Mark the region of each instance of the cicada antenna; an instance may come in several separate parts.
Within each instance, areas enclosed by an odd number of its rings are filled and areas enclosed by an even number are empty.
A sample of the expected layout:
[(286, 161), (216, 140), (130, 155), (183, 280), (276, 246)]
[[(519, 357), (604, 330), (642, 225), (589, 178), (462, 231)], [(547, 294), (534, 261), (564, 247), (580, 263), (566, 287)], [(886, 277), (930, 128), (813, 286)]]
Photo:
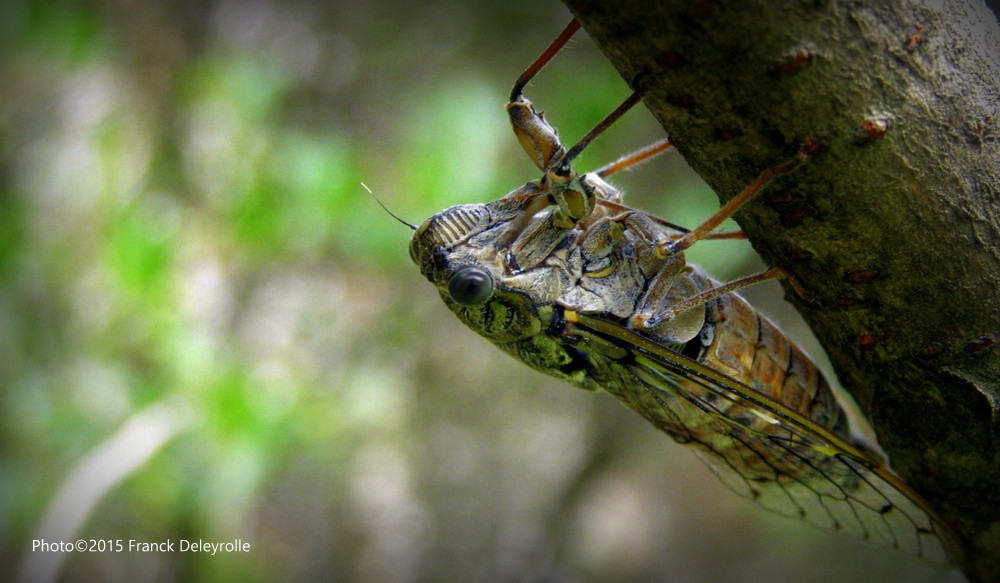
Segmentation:
[(393, 218), (415, 231), (417, 230), (417, 226), (401, 218), (388, 209), (364, 182), (359, 183), (379, 205), (384, 210)]

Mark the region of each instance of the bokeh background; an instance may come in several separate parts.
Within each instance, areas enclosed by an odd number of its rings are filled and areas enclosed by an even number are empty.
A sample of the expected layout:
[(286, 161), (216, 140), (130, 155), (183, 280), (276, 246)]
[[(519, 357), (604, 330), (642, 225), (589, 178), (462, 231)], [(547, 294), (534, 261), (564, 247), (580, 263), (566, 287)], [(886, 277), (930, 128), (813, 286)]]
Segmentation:
[[(407, 258), (409, 230), (390, 218), (360, 186), (364, 181), (392, 211), (415, 223), (451, 204), (493, 200), (538, 174), (510, 134), (503, 107), (512, 80), (568, 22), (568, 10), (554, 1), (459, 2), (174, 0), (81, 2), (8, 0), (0, 15), (0, 577), (25, 581), (215, 581), (490, 582), (955, 580), (956, 574), (764, 512), (727, 491), (697, 459), (605, 395), (585, 393), (548, 379), (509, 359), (456, 321)], [(571, 143), (628, 95), (628, 89), (582, 32), (527, 91)], [(692, 227), (717, 207), (717, 199), (672, 153), (616, 179), (637, 206)], [(249, 541), (247, 553), (40, 553), (30, 547), (37, 540)], [(578, 168), (594, 167), (663, 136), (648, 112), (638, 107), (582, 155)], [(704, 242), (688, 255), (723, 279), (758, 269), (745, 242)], [(749, 294), (790, 331), (800, 327), (780, 306), (781, 288), (764, 286)]]

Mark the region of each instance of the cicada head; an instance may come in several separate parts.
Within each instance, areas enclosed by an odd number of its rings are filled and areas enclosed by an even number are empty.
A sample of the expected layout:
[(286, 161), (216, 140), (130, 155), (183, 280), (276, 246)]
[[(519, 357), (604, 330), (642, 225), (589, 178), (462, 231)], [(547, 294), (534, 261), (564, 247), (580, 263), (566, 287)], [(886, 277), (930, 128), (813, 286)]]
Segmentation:
[[(589, 358), (564, 335), (563, 310), (604, 313), (622, 317), (634, 309), (636, 291), (644, 288), (636, 279), (644, 277), (628, 245), (616, 245), (612, 236), (607, 245), (592, 245), (588, 229), (582, 222), (565, 228), (556, 216), (559, 209), (544, 184), (533, 182), (492, 203), (455, 206), (430, 217), (414, 233), (409, 253), (425, 277), (437, 288), (444, 303), (469, 327), (527, 365), (582, 388), (594, 389), (598, 386), (589, 375)], [(616, 225), (604, 222), (612, 230)]]
[(516, 208), (519, 203), (508, 198), (488, 204), (473, 204), (451, 207), (429, 218), (416, 230), (410, 245), (410, 255), (423, 274), (438, 290), (444, 302), (461, 320), (478, 333), (497, 343), (509, 342), (539, 334), (542, 325), (538, 310), (540, 299), (506, 284), (510, 272), (509, 262), (498, 243), (519, 213)]

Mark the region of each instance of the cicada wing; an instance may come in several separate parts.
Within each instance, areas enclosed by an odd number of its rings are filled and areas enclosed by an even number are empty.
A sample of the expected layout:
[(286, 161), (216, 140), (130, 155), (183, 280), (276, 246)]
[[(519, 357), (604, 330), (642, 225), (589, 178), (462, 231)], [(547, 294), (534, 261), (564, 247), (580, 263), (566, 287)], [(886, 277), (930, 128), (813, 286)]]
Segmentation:
[(610, 322), (580, 315), (580, 321), (592, 339), (604, 338), (620, 347), (629, 347), (634, 357), (627, 367), (634, 379), (633, 387), (643, 394), (626, 396), (632, 407), (685, 444), (691, 446), (728, 487), (768, 509), (889, 548), (897, 549), (936, 564), (958, 563), (962, 554), (955, 535), (920, 497), (869, 455), (788, 407), (723, 374)]

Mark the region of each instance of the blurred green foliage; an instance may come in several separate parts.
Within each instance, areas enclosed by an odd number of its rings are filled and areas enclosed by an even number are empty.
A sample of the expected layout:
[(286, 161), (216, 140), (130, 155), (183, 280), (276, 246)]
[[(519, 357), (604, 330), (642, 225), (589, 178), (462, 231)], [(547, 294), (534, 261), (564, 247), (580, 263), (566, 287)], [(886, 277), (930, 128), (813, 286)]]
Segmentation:
[[(502, 107), (511, 82), (563, 26), (569, 14), (557, 3), (254, 2), (86, 2), (14, 0), (3, 7), (0, 67), (0, 405), (0, 565), (21, 565), (56, 495), (78, 465), (147, 420), (148, 407), (163, 407), (173, 416), (160, 448), (153, 448), (128, 472), (122, 459), (104, 460), (98, 475), (126, 472), (101, 495), (72, 539), (250, 541), (254, 550), (244, 554), (72, 553), (62, 559), (61, 580), (343, 580), (360, 581), (649, 580), (668, 569), (682, 579), (753, 579), (765, 569), (778, 579), (814, 574), (810, 543), (729, 496), (693, 459), (608, 399), (573, 391), (523, 369), (458, 325), (408, 261), (408, 230), (384, 213), (359, 184), (363, 181), (395, 212), (415, 223), (449, 205), (496, 198), (537, 174), (510, 134)], [(611, 110), (629, 91), (583, 34), (528, 89), (570, 143)], [(673, 154), (620, 178), (635, 205), (691, 226), (717, 206), (715, 199)], [(663, 135), (647, 112), (636, 110), (583, 154), (582, 167), (596, 166)], [(710, 242), (693, 256), (724, 278), (748, 269), (746, 245)], [(756, 569), (715, 560), (718, 551), (751, 557), (779, 544), (786, 561)], [(834, 577), (857, 572), (835, 560)], [(856, 552), (856, 543), (835, 539), (832, 546)], [(740, 538), (740, 524), (764, 537)]]

